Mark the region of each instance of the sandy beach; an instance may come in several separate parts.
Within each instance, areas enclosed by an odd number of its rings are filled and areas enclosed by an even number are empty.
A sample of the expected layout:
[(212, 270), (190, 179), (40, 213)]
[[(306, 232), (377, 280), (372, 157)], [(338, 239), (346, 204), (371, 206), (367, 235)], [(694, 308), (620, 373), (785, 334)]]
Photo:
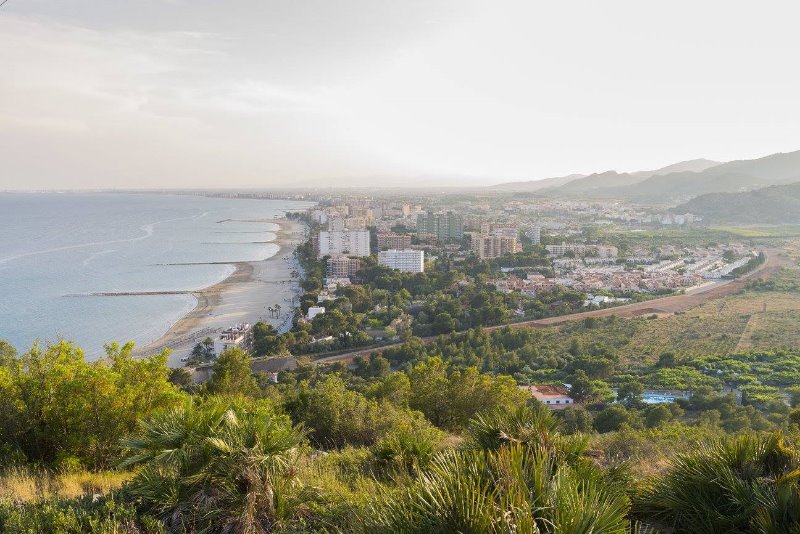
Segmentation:
[[(228, 263), (235, 267), (235, 271), (221, 282), (198, 291), (190, 292), (198, 302), (193, 310), (179, 320), (160, 338), (135, 350), (136, 354), (141, 356), (158, 352), (165, 348), (172, 349), (168, 364), (174, 367), (181, 366), (181, 359), (189, 354), (196, 343), (208, 336), (212, 337), (221, 330), (238, 323), (263, 321), (268, 322), (281, 332), (290, 329), (294, 310), (292, 298), (299, 295), (299, 278), (291, 276), (293, 271), (299, 271), (299, 265), (293, 254), (296, 246), (304, 241), (306, 228), (303, 224), (281, 218), (258, 221), (279, 225), (274, 243), (280, 247), (276, 254), (262, 261)], [(281, 305), (280, 316), (271, 315), (267, 308)]]

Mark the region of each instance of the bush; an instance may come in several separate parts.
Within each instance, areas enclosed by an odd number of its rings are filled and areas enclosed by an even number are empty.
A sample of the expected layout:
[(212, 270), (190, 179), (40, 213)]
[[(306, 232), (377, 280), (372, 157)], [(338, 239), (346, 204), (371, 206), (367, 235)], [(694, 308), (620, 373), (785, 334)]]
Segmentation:
[(19, 504), (0, 501), (0, 531), (10, 533), (65, 534), (106, 533), (124, 532), (131, 534), (160, 534), (165, 532), (162, 522), (148, 516), (138, 516), (133, 506), (119, 503), (116, 498), (112, 497), (94, 500), (90, 496), (81, 499), (71, 500), (50, 500)]
[(750, 435), (707, 442), (692, 452), (680, 455), (670, 463), (665, 473), (653, 477), (645, 484), (642, 492), (635, 500), (635, 512), (641, 517), (671, 526), (675, 531), (715, 534), (734, 532), (798, 532), (800, 528), (800, 489), (797, 482), (800, 464), (797, 451), (786, 446), (780, 433), (763, 437)]

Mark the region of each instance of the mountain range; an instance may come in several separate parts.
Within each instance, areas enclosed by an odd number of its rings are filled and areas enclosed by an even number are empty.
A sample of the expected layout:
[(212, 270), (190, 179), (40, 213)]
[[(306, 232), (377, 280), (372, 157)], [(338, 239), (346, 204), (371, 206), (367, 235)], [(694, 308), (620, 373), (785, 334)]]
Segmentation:
[(703, 216), (704, 222), (710, 223), (763, 224), (800, 224), (800, 182), (778, 186), (772, 186), (752, 191), (736, 193), (711, 193), (702, 195), (676, 207), (672, 211), (679, 213), (690, 213)]
[(800, 181), (800, 151), (780, 153), (752, 160), (740, 160), (723, 163), (700, 159), (677, 163), (657, 170), (628, 173), (610, 171), (583, 176), (579, 175), (537, 181), (500, 184), (494, 188), (509, 191), (536, 191), (549, 196), (562, 196), (582, 198), (614, 198), (648, 203), (671, 204), (682, 202), (703, 194), (722, 192), (740, 192)]

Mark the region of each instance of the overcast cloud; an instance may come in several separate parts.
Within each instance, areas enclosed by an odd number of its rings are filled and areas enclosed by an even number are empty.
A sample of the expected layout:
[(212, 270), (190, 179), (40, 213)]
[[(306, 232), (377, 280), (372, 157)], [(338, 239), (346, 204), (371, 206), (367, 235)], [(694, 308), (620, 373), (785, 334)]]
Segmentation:
[(361, 1), (173, 0), (9, 0), (0, 12), (0, 188), (190, 187), (328, 185), (486, 184), (583, 172), (647, 169), (695, 157), (730, 160), (800, 149), (800, 73), (796, 67), (800, 38), (795, 26), (800, 12), (794, 2), (681, 1), (656, 3), (637, 0), (595, 2)]

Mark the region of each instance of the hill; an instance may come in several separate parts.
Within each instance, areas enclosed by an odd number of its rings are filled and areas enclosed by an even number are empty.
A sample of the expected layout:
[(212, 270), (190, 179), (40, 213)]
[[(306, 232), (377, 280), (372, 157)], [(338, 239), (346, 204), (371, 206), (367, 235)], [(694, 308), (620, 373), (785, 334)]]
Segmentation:
[(752, 190), (775, 185), (781, 185), (800, 181), (800, 151), (788, 153), (780, 153), (752, 160), (742, 160), (725, 163), (711, 167), (701, 172), (679, 172), (653, 176), (638, 183), (589, 191), (589, 196), (603, 198), (622, 198), (636, 201), (657, 202), (666, 202), (685, 201), (693, 197), (710, 193), (725, 192), (731, 193)]
[(752, 191), (736, 193), (713, 193), (702, 195), (676, 207), (672, 210), (679, 213), (691, 213), (701, 215), (706, 222), (719, 223), (754, 224), (793, 224), (800, 223), (800, 182), (786, 185), (768, 187)]
[(492, 189), (508, 191), (544, 191), (567, 195), (580, 195), (601, 190), (605, 188), (626, 186), (636, 184), (654, 176), (663, 175), (678, 172), (700, 172), (721, 163), (705, 159), (696, 159), (677, 163), (659, 169), (633, 172), (634, 173), (619, 173), (615, 171), (609, 171), (587, 175), (579, 174), (521, 182), (512, 182), (495, 185)]
[(572, 174), (567, 176), (547, 178), (538, 180), (533, 180), (521, 182), (511, 182), (503, 183), (492, 186), (492, 189), (504, 191), (537, 191), (545, 189), (554, 188), (564, 185), (574, 180), (583, 178), (587, 175), (579, 174)]
[(705, 170), (722, 164), (723, 163), (702, 158), (680, 162), (652, 171), (638, 171), (631, 174), (641, 178), (643, 180), (656, 175), (663, 175), (680, 172), (701, 172)]

